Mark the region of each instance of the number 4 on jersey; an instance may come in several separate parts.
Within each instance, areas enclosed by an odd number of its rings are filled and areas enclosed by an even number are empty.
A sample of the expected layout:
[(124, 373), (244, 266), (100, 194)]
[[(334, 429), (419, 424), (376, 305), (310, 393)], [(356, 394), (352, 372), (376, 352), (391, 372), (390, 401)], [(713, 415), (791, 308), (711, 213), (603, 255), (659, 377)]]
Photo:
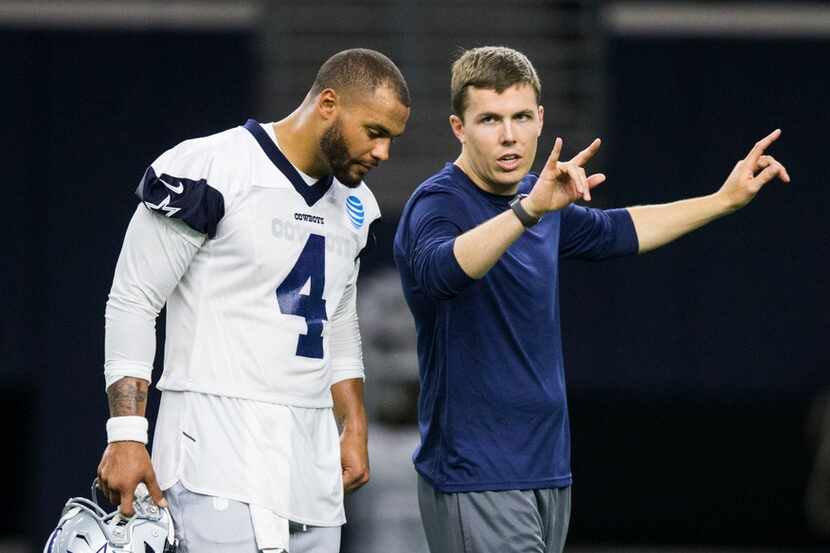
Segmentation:
[[(323, 341), (322, 337), (323, 321), (327, 320), (325, 306), (326, 300), (322, 298), (325, 286), (325, 237), (311, 233), (293, 268), (276, 290), (277, 300), (281, 313), (300, 316), (306, 320), (307, 328), (306, 334), (299, 336), (296, 355), (305, 357), (323, 359)], [(308, 284), (307, 294), (302, 293)]]

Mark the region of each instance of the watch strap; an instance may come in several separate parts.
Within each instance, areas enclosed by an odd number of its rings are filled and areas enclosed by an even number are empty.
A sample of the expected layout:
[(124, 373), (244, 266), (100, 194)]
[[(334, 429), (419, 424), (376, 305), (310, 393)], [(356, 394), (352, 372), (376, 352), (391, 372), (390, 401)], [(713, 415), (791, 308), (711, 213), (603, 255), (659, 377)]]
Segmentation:
[(510, 201), (509, 205), (520, 221), (525, 228), (529, 228), (537, 224), (541, 219), (541, 217), (533, 217), (527, 212), (521, 203), (521, 200), (528, 196), (525, 194), (518, 194), (514, 199)]

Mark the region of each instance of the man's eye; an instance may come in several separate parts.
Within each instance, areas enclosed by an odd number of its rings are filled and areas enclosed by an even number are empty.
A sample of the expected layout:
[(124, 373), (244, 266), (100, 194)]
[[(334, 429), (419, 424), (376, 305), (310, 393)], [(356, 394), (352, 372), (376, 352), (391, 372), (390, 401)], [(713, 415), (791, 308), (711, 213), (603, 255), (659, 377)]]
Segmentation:
[(524, 113), (516, 116), (516, 119), (523, 121), (529, 120), (531, 118), (529, 114)]
[(490, 123), (495, 121), (495, 118), (491, 116), (485, 116), (487, 117), (483, 117), (481, 120), (482, 123)]

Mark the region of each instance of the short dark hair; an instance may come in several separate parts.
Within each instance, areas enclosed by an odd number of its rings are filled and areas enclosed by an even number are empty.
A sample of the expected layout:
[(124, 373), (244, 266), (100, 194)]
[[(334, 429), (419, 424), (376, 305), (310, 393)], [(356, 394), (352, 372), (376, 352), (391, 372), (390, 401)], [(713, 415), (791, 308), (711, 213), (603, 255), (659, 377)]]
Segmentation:
[(500, 94), (509, 87), (518, 84), (526, 84), (533, 87), (538, 104), (541, 98), (541, 83), (534, 67), (527, 57), (517, 50), (501, 46), (485, 46), (464, 51), (458, 59), (453, 63), (451, 71), (451, 107), (454, 114), (463, 119), (463, 113), (467, 106), (467, 87), (471, 87), (494, 90)]
[(310, 91), (311, 95), (316, 95), (328, 88), (340, 92), (367, 91), (372, 92), (379, 87), (388, 86), (393, 90), (401, 104), (410, 108), (410, 97), (408, 87), (402, 74), (394, 62), (382, 53), (370, 49), (356, 48), (342, 51), (330, 57), (320, 68)]

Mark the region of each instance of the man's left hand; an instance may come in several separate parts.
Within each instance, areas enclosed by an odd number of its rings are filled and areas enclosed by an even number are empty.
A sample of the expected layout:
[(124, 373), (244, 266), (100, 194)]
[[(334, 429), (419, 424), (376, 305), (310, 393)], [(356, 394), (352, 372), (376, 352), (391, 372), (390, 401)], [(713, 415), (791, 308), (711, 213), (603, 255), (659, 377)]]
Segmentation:
[(790, 177), (785, 167), (773, 157), (764, 153), (767, 148), (781, 135), (781, 130), (777, 129), (756, 143), (744, 159), (739, 160), (717, 194), (724, 199), (730, 210), (737, 210), (749, 203), (766, 183), (777, 177), (786, 183), (790, 183)]
[(346, 494), (350, 493), (358, 489), (364, 485), (369, 481), (369, 465), (367, 439), (365, 434), (357, 435), (346, 430), (341, 436), (340, 451), (341, 449), (341, 460), (343, 487)]

